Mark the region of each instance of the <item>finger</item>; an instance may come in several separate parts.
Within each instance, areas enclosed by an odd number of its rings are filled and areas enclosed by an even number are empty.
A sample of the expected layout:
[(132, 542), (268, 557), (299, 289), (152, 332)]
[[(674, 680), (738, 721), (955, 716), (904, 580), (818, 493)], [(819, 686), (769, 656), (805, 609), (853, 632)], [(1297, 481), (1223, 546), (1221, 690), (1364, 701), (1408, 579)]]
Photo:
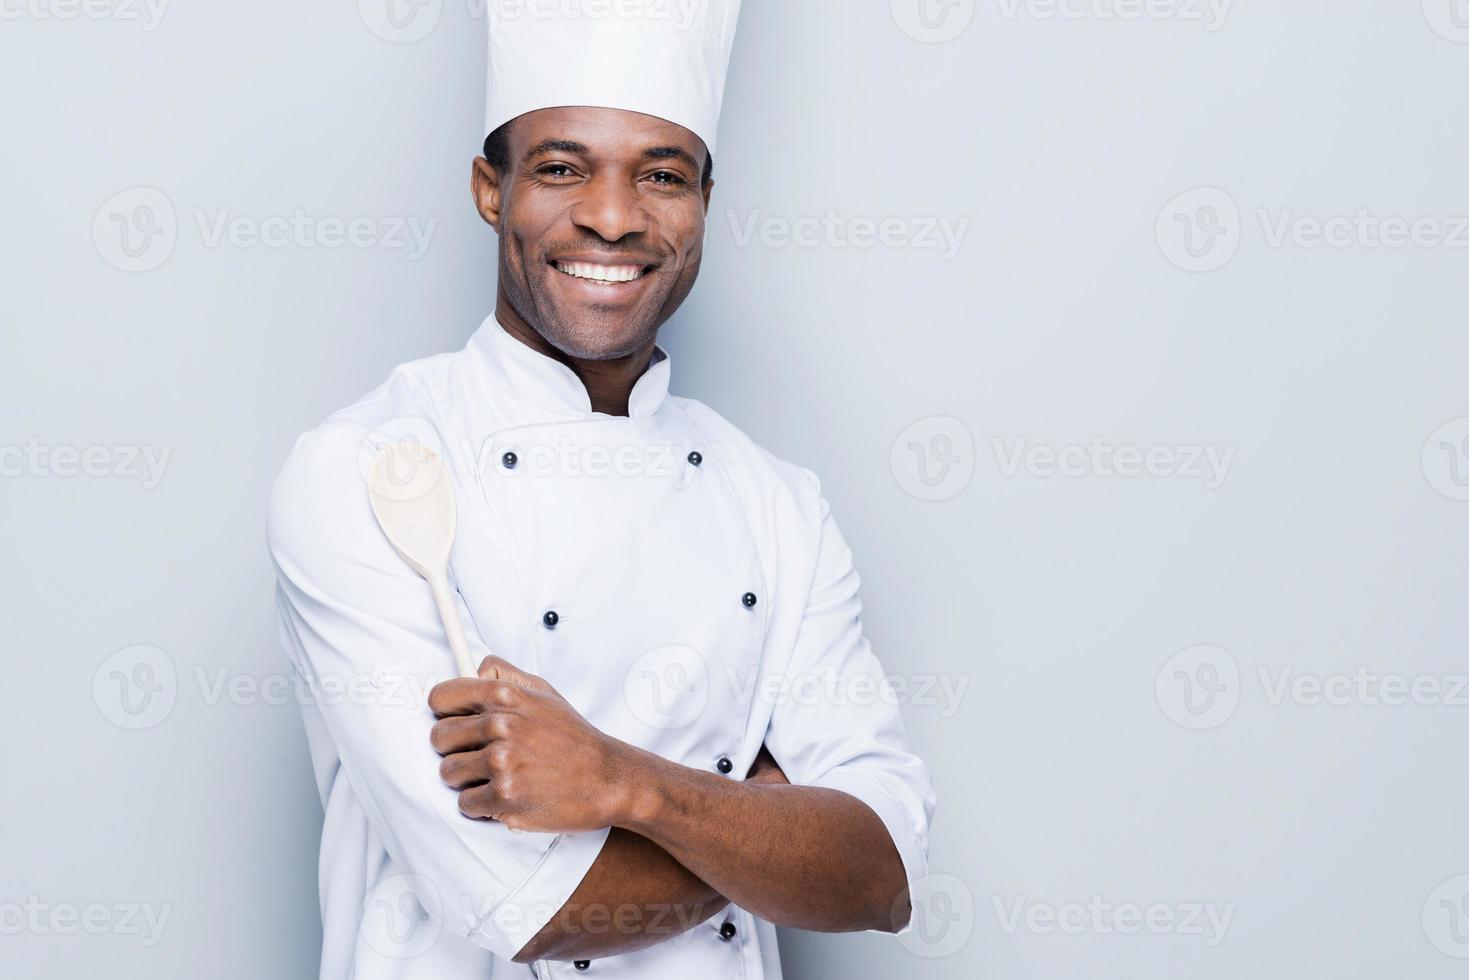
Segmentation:
[(442, 759), (439, 769), (440, 780), (452, 789), (463, 790), (487, 783), (491, 775), (487, 761), (480, 752), (473, 751), (450, 754)]
[(508, 714), (491, 713), (462, 716), (448, 716), (435, 723), (431, 730), (430, 739), (433, 748), (441, 755), (478, 750), (494, 741), (508, 738), (510, 734), (510, 722)]
[(439, 717), (474, 714), (478, 712), (480, 699), (477, 682), (472, 679), (456, 678), (437, 683), (429, 692), (428, 703), (431, 710)]
[(466, 789), (459, 794), (459, 809), (467, 818), (497, 820), (504, 807), (503, 801), (492, 783), (486, 783)]
[(524, 671), (500, 657), (492, 655), (485, 658), (480, 665), (478, 676), (483, 679), (505, 682), (524, 689), (544, 692), (552, 690), (550, 686), (544, 679)]
[(507, 682), (470, 678), (456, 678), (442, 682), (430, 690), (428, 702), (431, 709), (439, 718), (483, 713), (516, 706), (523, 696), (520, 688)]

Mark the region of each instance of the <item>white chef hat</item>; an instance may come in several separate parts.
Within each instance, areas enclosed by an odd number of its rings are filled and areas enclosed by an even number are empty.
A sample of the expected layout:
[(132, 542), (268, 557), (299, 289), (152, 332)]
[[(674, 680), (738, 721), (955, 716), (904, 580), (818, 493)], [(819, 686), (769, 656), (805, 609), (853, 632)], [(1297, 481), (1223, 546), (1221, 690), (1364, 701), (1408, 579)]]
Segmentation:
[(700, 137), (713, 157), (726, 76), (741, 0), (488, 0), (489, 68), (486, 133), (527, 111), (558, 106), (592, 106), (628, 110), (655, 116), (685, 127)]

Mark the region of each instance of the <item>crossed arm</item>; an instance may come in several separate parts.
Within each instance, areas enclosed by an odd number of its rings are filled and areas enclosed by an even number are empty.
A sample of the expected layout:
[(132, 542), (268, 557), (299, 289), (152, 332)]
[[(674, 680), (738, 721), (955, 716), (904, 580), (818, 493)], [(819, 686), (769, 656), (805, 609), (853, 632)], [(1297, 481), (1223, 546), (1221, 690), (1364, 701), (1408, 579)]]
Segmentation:
[(660, 942), (709, 918), (731, 902), (775, 924), (817, 931), (897, 930), (908, 922), (909, 904), (902, 860), (882, 821), (864, 802), (833, 789), (789, 785), (771, 757), (763, 751), (745, 782), (733, 781), (674, 763), (604, 734), (584, 720), (547, 682), (493, 656), (483, 662), (479, 678), (447, 680), (431, 690), (429, 704), (438, 718), (430, 738), (443, 759), (440, 777), (459, 793), (459, 809), (469, 818), (498, 821), (511, 829), (563, 833), (613, 828), (595, 863), (565, 905), (516, 956), (517, 961), (583, 959), (628, 952)]

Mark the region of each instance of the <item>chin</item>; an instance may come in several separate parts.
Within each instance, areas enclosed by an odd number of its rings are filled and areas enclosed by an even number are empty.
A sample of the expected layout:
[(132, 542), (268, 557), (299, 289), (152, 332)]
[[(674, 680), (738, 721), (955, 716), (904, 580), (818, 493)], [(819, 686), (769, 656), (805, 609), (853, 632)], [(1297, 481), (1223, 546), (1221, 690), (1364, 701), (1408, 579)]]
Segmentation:
[(558, 327), (548, 330), (543, 334), (550, 343), (566, 355), (583, 360), (611, 360), (629, 356), (643, 347), (656, 336), (656, 328), (637, 323), (630, 323), (621, 318), (603, 320), (592, 314), (573, 321), (562, 320)]

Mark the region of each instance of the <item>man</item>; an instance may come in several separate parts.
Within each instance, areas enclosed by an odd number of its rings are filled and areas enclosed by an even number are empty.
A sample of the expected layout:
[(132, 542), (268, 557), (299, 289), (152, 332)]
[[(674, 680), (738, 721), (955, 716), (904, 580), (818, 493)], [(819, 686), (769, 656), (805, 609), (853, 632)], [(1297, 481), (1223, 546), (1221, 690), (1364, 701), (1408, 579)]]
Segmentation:
[[(580, 976), (664, 978), (779, 977), (774, 925), (829, 931), (902, 929), (909, 918), (907, 883), (923, 876), (933, 799), (925, 766), (905, 748), (901, 722), (861, 628), (853, 562), (811, 474), (771, 457), (705, 405), (667, 394), (671, 366), (655, 335), (692, 289), (700, 265), (718, 112), (739, 3), (715, 0), (676, 25), (654, 17), (513, 15), (491, 2), (490, 135), (471, 175), (475, 205), (500, 238), (497, 308), (461, 351), (401, 366), (379, 388), (299, 440), (274, 488), (269, 526), (282, 636), (294, 664), (321, 695), (303, 712), (325, 811), (321, 861), (324, 978), (523, 976)], [(363, 473), (384, 443), (414, 438), (442, 457), (460, 509), (451, 576), (480, 677), (445, 680), (453, 666), (429, 589), (395, 554), (372, 519)]]

